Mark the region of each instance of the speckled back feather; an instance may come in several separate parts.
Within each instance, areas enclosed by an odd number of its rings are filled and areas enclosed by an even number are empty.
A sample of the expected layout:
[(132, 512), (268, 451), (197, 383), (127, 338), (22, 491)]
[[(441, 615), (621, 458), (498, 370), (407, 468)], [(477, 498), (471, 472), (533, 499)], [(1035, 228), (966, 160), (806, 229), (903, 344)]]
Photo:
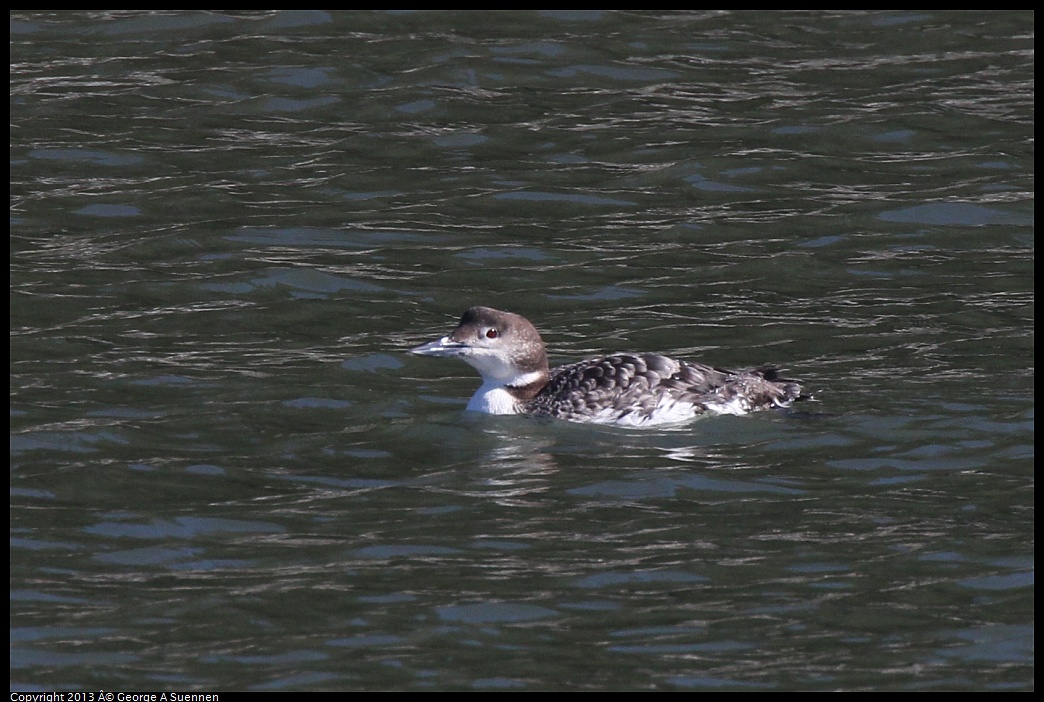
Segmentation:
[(681, 361), (657, 354), (616, 354), (602, 358), (588, 360), (552, 369), (549, 383), (526, 404), (526, 413), (583, 421), (594, 416), (634, 424), (642, 424), (655, 418), (656, 413), (676, 413), (681, 421), (711, 410), (720, 413), (740, 414), (760, 409), (785, 406), (800, 397), (800, 386), (780, 377), (776, 369), (764, 368), (747, 371), (728, 371), (700, 364)]

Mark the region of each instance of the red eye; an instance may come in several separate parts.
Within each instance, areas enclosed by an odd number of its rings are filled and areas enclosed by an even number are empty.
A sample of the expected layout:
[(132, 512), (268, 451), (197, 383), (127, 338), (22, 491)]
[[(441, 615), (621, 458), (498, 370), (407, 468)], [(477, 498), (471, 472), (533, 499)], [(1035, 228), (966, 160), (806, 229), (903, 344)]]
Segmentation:
[(497, 328), (489, 328), (485, 333), (486, 338), (493, 339), (497, 338), (499, 334)]

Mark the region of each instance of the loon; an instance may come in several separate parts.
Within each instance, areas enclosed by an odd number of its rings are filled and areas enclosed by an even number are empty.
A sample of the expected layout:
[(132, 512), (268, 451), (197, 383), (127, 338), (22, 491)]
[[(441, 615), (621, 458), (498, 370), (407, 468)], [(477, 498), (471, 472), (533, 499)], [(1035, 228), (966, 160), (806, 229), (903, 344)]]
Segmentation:
[(520, 315), (480, 306), (467, 309), (455, 330), (440, 339), (409, 349), (415, 355), (460, 359), (477, 369), (483, 383), (468, 403), (466, 410), (491, 414), (516, 414), (553, 417), (571, 421), (628, 426), (648, 426), (683, 422), (707, 414), (745, 414), (752, 411), (790, 406), (795, 400), (807, 399), (796, 382), (780, 377), (778, 369), (767, 367), (750, 370), (730, 371), (650, 353), (619, 353), (550, 369), (544, 344), (533, 324)]

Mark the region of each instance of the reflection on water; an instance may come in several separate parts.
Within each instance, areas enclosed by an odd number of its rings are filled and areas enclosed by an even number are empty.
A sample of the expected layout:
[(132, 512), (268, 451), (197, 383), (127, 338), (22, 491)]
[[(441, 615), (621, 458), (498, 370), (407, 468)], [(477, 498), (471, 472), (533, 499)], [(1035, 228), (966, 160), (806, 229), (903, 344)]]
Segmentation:
[[(15, 12), (11, 17), (11, 664), (13, 689), (1033, 689), (1033, 48), (1031, 12), (277, 12)], [(428, 363), (403, 351), (440, 333), (474, 303), (522, 312), (541, 328), (554, 364), (615, 350), (658, 351), (722, 366), (782, 365), (819, 399), (791, 411), (708, 419), (675, 430), (622, 430), (461, 412), (476, 383), (470, 368)]]

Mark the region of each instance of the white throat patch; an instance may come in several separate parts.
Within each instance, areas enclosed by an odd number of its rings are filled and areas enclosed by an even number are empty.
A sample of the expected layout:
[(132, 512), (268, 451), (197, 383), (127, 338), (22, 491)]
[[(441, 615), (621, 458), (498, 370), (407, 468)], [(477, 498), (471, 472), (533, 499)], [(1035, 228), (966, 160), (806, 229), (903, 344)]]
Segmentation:
[(503, 385), (495, 381), (490, 383), (484, 383), (473, 396), (466, 407), (467, 411), (481, 412), (488, 414), (518, 414), (519, 410), (516, 399)]
[(468, 403), (466, 410), (493, 414), (517, 414), (521, 412), (517, 400), (511, 393), (507, 387), (524, 387), (542, 379), (543, 375), (539, 370), (527, 373), (521, 373), (506, 381), (495, 379), (485, 379), (482, 385)]

